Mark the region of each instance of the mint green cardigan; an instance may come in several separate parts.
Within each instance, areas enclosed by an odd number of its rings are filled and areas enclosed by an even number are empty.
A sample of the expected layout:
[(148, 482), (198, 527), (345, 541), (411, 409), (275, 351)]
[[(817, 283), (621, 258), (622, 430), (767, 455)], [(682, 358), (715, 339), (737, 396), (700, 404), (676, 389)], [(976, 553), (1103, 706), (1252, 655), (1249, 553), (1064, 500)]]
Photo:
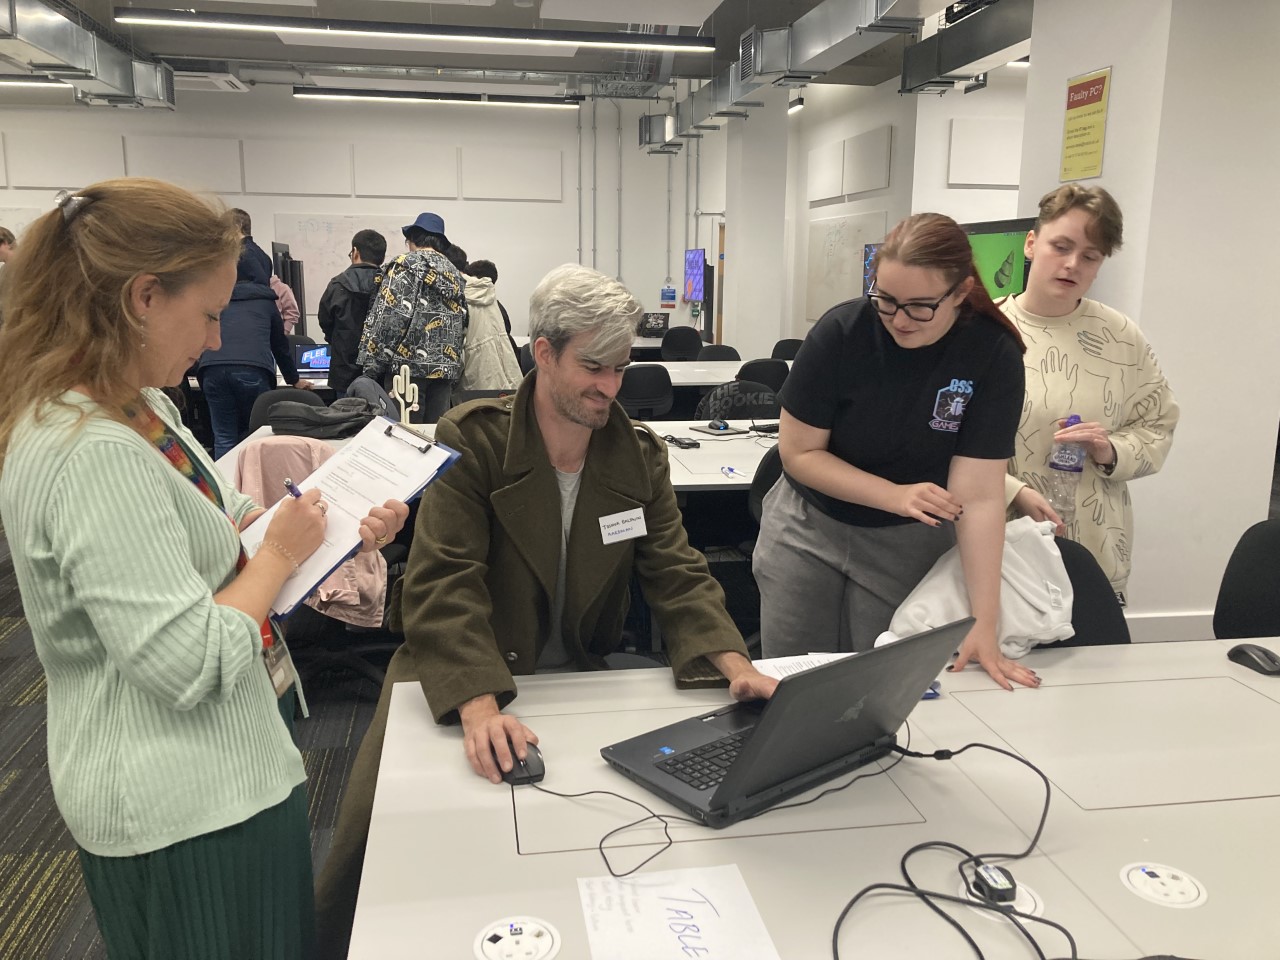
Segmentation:
[(258, 624), (241, 611), (215, 603), (212, 595), (233, 579), (238, 555), (238, 523), (255, 505), (231, 486), (182, 424), (177, 410), (160, 391), (146, 390), (146, 401), (218, 480), (231, 521), (149, 443), (130, 428), (101, 416), (92, 402), (73, 392), (63, 398), (92, 416), (77, 428), (75, 411), (51, 404), (42, 423), (29, 416), (14, 433), (0, 478), (0, 508), (27, 619), (48, 683), (48, 758), (55, 799), (75, 841), (89, 853), (104, 856), (136, 856), (244, 821), (283, 800), (306, 778), (301, 757), (283, 723), (262, 658)]

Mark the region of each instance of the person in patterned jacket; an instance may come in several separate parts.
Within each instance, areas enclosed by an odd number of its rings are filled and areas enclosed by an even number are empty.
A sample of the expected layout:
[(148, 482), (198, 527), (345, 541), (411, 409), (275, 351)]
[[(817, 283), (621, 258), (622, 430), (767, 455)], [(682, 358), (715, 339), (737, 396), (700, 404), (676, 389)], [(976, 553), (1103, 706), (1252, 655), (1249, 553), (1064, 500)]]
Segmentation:
[(412, 423), (434, 423), (450, 406), (452, 390), (460, 376), (468, 316), (464, 294), (465, 279), (443, 254), (450, 246), (442, 217), (425, 211), (411, 224), (402, 228), (409, 250), (387, 264), (377, 278), (368, 316), (365, 320), (357, 362), (364, 374), (393, 390), (393, 379), (406, 364), (416, 391), (417, 409), (411, 412)]

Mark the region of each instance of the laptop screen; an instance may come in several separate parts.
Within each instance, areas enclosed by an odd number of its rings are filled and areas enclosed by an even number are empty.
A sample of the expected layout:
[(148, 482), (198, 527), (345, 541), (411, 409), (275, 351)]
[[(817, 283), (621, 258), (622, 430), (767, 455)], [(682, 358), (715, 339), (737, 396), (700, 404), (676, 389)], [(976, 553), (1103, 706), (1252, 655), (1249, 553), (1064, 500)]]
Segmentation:
[(322, 373), (327, 375), (330, 365), (329, 346), (324, 344), (315, 345), (298, 343), (293, 345), (294, 362), (300, 375), (304, 376), (308, 373)]

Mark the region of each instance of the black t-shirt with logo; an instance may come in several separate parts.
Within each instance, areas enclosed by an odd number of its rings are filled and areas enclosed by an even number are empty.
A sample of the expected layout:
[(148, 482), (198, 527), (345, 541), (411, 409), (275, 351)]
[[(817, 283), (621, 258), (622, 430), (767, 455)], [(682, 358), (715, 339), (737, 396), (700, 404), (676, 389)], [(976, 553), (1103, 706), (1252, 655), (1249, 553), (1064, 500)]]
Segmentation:
[[(952, 456), (1002, 460), (1011, 457), (1024, 399), (1024, 368), (1018, 342), (993, 319), (965, 310), (949, 332), (933, 345), (905, 350), (895, 342), (865, 297), (834, 306), (817, 322), (804, 341), (781, 392), (782, 406), (790, 415), (814, 427), (831, 431), (828, 450), (840, 459), (896, 484), (930, 482), (946, 487)], [(829, 496), (787, 478), (805, 499), (836, 520), (859, 526), (885, 526), (917, 521)]]

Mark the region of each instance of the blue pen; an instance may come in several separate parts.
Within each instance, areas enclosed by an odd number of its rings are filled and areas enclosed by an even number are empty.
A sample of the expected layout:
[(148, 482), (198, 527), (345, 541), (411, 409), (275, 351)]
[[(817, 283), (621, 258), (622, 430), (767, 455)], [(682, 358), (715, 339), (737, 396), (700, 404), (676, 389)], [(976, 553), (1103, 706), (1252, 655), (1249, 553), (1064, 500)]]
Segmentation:
[(726, 476), (747, 478), (749, 479), (752, 475), (737, 470), (731, 466), (723, 466), (721, 469), (722, 474)]
[(287, 492), (294, 498), (299, 498), (302, 496), (302, 492), (290, 478), (286, 477), (283, 481), (283, 484)]

